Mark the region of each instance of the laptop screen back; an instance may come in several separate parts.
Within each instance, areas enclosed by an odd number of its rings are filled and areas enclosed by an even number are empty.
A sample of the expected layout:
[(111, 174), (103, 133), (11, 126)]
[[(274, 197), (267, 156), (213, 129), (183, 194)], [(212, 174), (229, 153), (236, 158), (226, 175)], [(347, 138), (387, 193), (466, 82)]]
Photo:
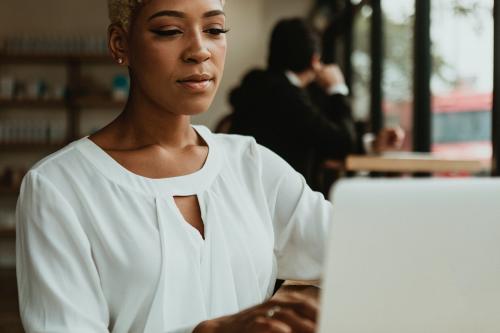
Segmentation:
[(480, 333), (500, 333), (500, 180), (486, 179), (368, 180), (342, 180), (334, 187), (330, 196), (334, 206), (334, 217), (323, 284), (322, 304), (319, 333)]

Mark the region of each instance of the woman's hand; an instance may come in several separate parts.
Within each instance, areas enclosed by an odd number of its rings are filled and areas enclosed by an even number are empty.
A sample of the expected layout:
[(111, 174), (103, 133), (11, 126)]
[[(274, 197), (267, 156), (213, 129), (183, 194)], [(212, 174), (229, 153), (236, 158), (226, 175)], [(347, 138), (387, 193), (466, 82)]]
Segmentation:
[(317, 301), (310, 297), (296, 292), (278, 294), (270, 300), (262, 304), (253, 307), (233, 315), (228, 316), (206, 321), (197, 326), (193, 333), (300, 333), (314, 333), (316, 328), (316, 321), (318, 310), (318, 305)]

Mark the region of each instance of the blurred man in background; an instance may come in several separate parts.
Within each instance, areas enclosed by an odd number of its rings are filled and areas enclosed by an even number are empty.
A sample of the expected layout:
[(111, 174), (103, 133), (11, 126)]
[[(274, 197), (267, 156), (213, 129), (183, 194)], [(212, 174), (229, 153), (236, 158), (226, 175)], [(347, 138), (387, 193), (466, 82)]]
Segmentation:
[(304, 176), (309, 185), (314, 189), (323, 190), (318, 182), (318, 177), (323, 160), (328, 159), (343, 160), (348, 154), (366, 151), (380, 152), (391, 149), (396, 149), (401, 146), (404, 135), (400, 129), (384, 129), (377, 136), (370, 135), (363, 137), (362, 133), (357, 133), (348, 98), (349, 91), (340, 68), (333, 64), (326, 65), (321, 63), (320, 58), (321, 53), (319, 36), (305, 20), (298, 18), (281, 20), (273, 29), (268, 60), (268, 68), (264, 70), (253, 70), (244, 77), (242, 85), (231, 92), (230, 100), (234, 111), (229, 132), (254, 136), (257, 142), (273, 150)]

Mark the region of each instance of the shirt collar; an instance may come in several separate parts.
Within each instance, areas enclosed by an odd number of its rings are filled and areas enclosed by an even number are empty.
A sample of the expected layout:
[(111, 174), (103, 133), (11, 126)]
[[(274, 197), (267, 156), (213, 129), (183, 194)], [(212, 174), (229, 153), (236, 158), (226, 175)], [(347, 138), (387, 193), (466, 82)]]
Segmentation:
[(297, 87), (302, 88), (302, 83), (296, 74), (291, 71), (287, 70), (286, 72), (285, 70), (285, 75), (288, 79), (291, 84)]

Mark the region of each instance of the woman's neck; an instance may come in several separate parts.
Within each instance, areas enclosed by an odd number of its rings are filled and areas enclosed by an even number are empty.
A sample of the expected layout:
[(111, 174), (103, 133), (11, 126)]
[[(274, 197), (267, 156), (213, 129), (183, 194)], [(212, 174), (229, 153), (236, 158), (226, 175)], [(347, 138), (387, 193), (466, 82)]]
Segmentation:
[(155, 146), (159, 146), (164, 148), (179, 149), (192, 145), (201, 145), (200, 139), (191, 126), (189, 115), (178, 115), (158, 108), (143, 101), (136, 103), (133, 97), (130, 98), (121, 114), (110, 124), (90, 137), (95, 142), (99, 144), (102, 148), (109, 150), (127, 150), (138, 149), (142, 147)]
[(155, 112), (150, 109), (136, 109), (128, 105), (117, 119), (116, 123), (117, 133), (121, 137), (120, 141), (138, 147), (142, 146), (157, 145), (167, 148), (180, 148), (189, 145), (197, 144), (197, 136), (190, 124), (190, 116), (182, 115), (175, 115), (165, 112)]

